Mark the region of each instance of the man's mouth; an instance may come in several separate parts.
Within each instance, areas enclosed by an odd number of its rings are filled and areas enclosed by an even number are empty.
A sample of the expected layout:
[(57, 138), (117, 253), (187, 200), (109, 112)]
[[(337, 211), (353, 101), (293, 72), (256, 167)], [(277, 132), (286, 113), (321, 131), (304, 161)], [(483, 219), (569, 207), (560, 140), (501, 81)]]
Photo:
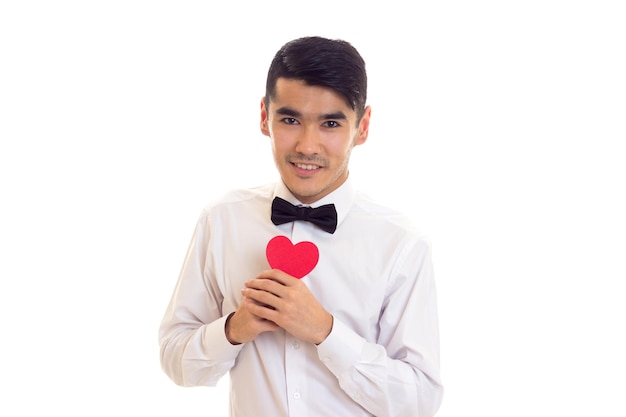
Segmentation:
[(305, 170), (315, 170), (320, 168), (320, 166), (311, 164), (297, 163), (293, 163), (297, 168)]

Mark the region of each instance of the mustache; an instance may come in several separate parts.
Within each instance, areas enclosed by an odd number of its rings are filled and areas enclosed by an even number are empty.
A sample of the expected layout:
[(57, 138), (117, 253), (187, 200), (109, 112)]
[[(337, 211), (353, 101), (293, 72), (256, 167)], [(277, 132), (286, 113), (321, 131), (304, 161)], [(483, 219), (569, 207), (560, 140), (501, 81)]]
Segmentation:
[(322, 157), (318, 155), (312, 155), (308, 156), (303, 154), (291, 154), (286, 156), (286, 161), (289, 163), (298, 163), (313, 164), (323, 166), (327, 166), (327, 159)]

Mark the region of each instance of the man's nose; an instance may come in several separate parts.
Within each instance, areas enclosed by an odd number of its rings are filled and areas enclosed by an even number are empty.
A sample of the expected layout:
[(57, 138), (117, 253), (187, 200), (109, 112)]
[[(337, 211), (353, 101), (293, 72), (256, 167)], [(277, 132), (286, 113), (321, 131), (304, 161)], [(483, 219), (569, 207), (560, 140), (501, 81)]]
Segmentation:
[(320, 149), (321, 139), (319, 129), (316, 127), (318, 126), (311, 125), (307, 126), (303, 126), (298, 137), (296, 147), (296, 151), (303, 154), (308, 155), (316, 154), (320, 153)]

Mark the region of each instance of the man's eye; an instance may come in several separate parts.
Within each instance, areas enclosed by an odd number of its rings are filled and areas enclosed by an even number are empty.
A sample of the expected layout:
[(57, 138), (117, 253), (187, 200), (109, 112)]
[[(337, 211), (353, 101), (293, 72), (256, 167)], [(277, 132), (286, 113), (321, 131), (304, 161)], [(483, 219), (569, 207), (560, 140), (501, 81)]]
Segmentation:
[(294, 125), (298, 124), (298, 121), (294, 118), (287, 117), (282, 119), (283, 123), (290, 125)]
[(340, 125), (338, 122), (334, 121), (327, 121), (322, 125), (325, 127), (332, 128), (336, 128), (340, 126)]

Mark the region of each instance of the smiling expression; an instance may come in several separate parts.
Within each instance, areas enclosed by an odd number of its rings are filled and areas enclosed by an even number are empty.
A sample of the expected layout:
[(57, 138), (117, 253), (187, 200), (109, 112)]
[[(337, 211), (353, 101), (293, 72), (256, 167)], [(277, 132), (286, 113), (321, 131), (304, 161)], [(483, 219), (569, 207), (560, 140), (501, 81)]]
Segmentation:
[(367, 107), (361, 119), (357, 123), (357, 114), (347, 103), (343, 96), (331, 89), (324, 87), (307, 85), (304, 81), (280, 78), (276, 82), (275, 94), (266, 109), (265, 101), (261, 100), (261, 130), (263, 134), (270, 137), (276, 166), (284, 183), (299, 201), (305, 204), (310, 204), (326, 196), (344, 183), (348, 176), (348, 165), (351, 152), (354, 147), (365, 142), (367, 138), (371, 108)]

